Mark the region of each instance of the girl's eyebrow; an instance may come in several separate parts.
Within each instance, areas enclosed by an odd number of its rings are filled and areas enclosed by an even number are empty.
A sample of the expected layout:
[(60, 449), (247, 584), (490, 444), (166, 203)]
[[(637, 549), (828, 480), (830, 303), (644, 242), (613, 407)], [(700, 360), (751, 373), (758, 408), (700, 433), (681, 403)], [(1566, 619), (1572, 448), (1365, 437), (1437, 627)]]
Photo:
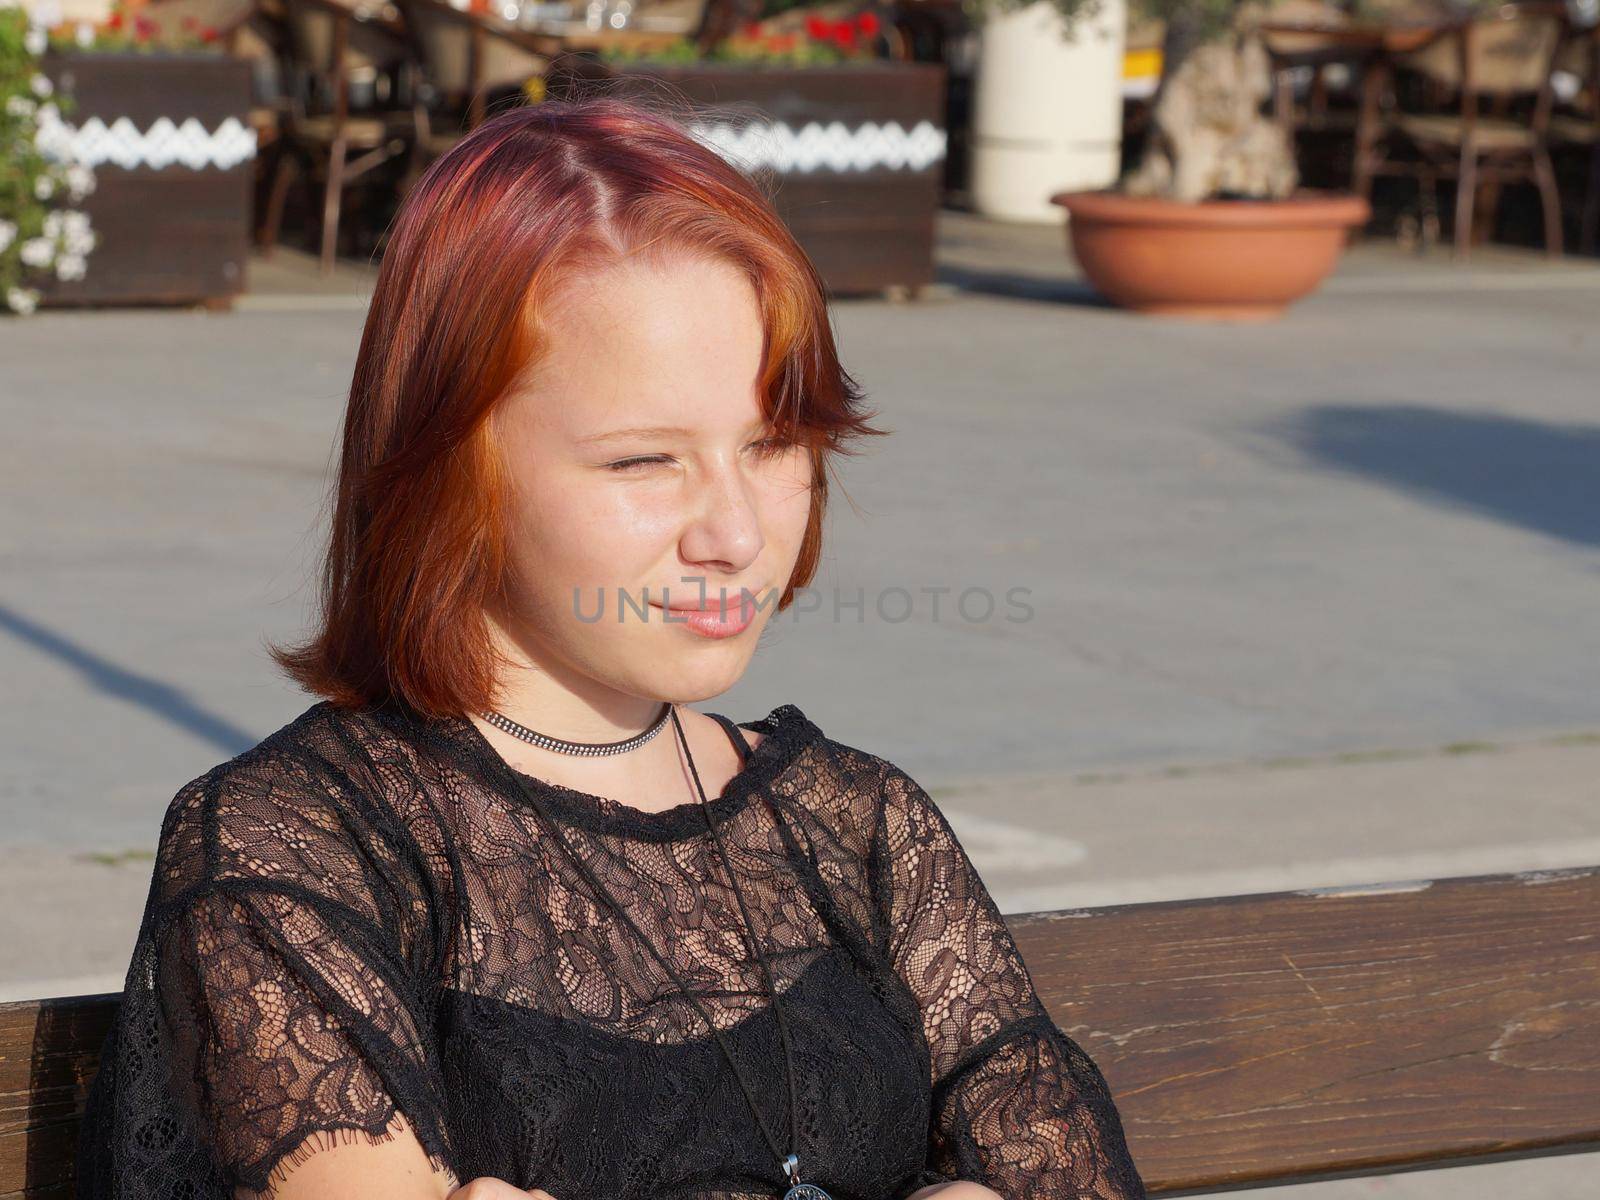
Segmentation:
[(693, 431), (686, 428), (674, 426), (651, 426), (647, 427), (632, 427), (614, 430), (578, 439), (579, 444), (590, 444), (636, 437), (663, 436), (691, 436)]
[[(578, 438), (578, 444), (587, 445), (634, 438), (645, 438), (653, 436), (671, 436), (688, 437), (694, 434), (693, 430), (678, 426), (643, 426), (624, 428)], [(767, 418), (763, 417), (751, 423), (750, 431), (759, 431), (767, 426)]]

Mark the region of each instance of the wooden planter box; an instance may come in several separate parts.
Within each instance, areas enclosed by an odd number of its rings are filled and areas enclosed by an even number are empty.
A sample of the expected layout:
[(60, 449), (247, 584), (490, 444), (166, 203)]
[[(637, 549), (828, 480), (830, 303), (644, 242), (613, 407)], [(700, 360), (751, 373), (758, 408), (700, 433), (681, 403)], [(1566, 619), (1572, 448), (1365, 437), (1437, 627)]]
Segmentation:
[(250, 243), (255, 137), (250, 121), (251, 79), (249, 62), (215, 53), (47, 52), (40, 65), (60, 93), (73, 95), (77, 108), (62, 114), (67, 136), (96, 175), (96, 188), (78, 206), (88, 214), (98, 242), (87, 257), (85, 277), (70, 281), (42, 279), (40, 305), (198, 303), (225, 308), (244, 287)]
[(707, 139), (740, 165), (756, 162), (778, 170), (774, 206), (821, 273), (830, 294), (866, 293), (893, 287), (919, 288), (933, 281), (934, 218), (941, 200), (947, 136), (945, 125), (946, 67), (942, 64), (875, 61), (814, 68), (751, 67), (740, 64), (706, 63), (680, 67), (637, 64), (609, 66), (589, 60), (573, 74), (552, 81), (552, 94), (567, 94), (585, 79), (601, 79), (610, 95), (659, 98), (663, 86), (694, 103), (737, 111), (707, 114)]

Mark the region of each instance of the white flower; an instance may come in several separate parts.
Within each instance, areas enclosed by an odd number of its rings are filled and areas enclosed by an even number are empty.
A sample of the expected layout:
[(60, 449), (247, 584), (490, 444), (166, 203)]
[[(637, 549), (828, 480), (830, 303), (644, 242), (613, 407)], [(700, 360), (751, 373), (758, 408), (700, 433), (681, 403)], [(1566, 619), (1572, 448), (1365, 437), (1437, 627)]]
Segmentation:
[(57, 238), (62, 233), (64, 226), (64, 215), (61, 210), (53, 210), (46, 214), (43, 223), (43, 234), (52, 238)]
[(59, 117), (59, 110), (56, 102), (47, 100), (37, 105), (35, 116), (38, 123), (42, 126), (48, 126), (56, 123)]
[(63, 243), (66, 253), (70, 255), (86, 255), (93, 249), (97, 241), (97, 236), (86, 227), (80, 230), (69, 227), (63, 239)]
[(0, 251), (5, 250), (14, 239), (18, 229), (14, 222), (0, 219)]
[(47, 35), (45, 29), (38, 26), (31, 26), (26, 33), (24, 39), (24, 47), (30, 55), (38, 56), (44, 53), (47, 47)]
[(61, 217), (60, 226), (65, 242), (75, 252), (86, 252), (93, 245), (95, 238), (88, 215), (81, 210), (58, 210)]
[(79, 47), (86, 48), (92, 45), (95, 35), (93, 26), (88, 22), (79, 20), (75, 29), (75, 41)]
[(20, 254), (22, 262), (26, 265), (34, 267), (47, 267), (55, 260), (56, 246), (53, 239), (41, 236), (28, 239), (22, 243)]
[(20, 95), (14, 95), (7, 98), (7, 110), (10, 115), (24, 117), (32, 115), (36, 108), (36, 102), (29, 97)]
[(34, 180), (34, 190), (36, 198), (42, 200), (49, 199), (55, 190), (55, 182), (49, 175), (42, 174)]
[(6, 297), (8, 306), (15, 311), (21, 314), (27, 314), (33, 312), (41, 293), (35, 289), (23, 288), (14, 286), (7, 289)]
[(93, 171), (81, 163), (74, 162), (68, 165), (66, 172), (67, 186), (75, 203), (94, 190), (96, 183), (96, 178)]
[(67, 254), (58, 259), (56, 271), (58, 278), (70, 281), (82, 279), (86, 272), (85, 259), (80, 255)]
[(20, 0), (0, 0), (0, 11), (20, 6)]
[(42, 98), (50, 96), (54, 90), (54, 86), (51, 80), (45, 75), (41, 73), (35, 73), (30, 80), (30, 85), (35, 94)]

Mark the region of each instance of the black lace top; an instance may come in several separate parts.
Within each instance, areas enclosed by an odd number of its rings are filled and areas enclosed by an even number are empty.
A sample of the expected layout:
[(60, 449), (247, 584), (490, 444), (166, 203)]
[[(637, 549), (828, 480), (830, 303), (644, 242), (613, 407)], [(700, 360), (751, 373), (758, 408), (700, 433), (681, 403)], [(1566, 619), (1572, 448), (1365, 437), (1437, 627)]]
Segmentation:
[[(781, 1197), (787, 1182), (701, 1014), (559, 848), (547, 816), (713, 1015), (786, 1152), (791, 1119), (783, 1056), (762, 973), (698, 799), (654, 813), (536, 779), (514, 772), (469, 720), (429, 721), (394, 708), (342, 709), (320, 701), (256, 746), (183, 786), (165, 814), (150, 891), (117, 1016), (90, 1092), (78, 1150), (80, 1200), (232, 1200), (236, 1192), (273, 1194), (287, 1165), (337, 1141), (389, 1139), (409, 1125), (433, 1164), (460, 1183), (486, 1175), (569, 1200)], [(711, 804), (785, 1008), (798, 1079), (801, 1176), (842, 1200), (894, 1200), (943, 1179), (977, 1180), (1011, 1200), (1139, 1200), (1145, 1194), (1101, 1072), (1045, 1012), (999, 913), (941, 812), (911, 778), (886, 760), (831, 740), (793, 704), (744, 725), (766, 736), (754, 749), (720, 716), (746, 761)]]

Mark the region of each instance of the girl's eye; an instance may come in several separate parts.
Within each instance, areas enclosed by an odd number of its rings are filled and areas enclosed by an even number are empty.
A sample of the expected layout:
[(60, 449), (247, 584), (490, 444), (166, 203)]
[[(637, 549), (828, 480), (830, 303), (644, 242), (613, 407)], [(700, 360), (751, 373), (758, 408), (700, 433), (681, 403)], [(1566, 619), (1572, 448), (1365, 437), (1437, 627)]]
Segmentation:
[(607, 469), (613, 471), (621, 473), (642, 466), (664, 461), (671, 461), (664, 456), (649, 456), (617, 461), (606, 465)]
[[(669, 456), (657, 455), (636, 457), (606, 464), (608, 470), (619, 473), (625, 473), (657, 463), (673, 461)], [(779, 436), (765, 439), (751, 444), (761, 457), (775, 457), (781, 455), (794, 444), (787, 439)]]

